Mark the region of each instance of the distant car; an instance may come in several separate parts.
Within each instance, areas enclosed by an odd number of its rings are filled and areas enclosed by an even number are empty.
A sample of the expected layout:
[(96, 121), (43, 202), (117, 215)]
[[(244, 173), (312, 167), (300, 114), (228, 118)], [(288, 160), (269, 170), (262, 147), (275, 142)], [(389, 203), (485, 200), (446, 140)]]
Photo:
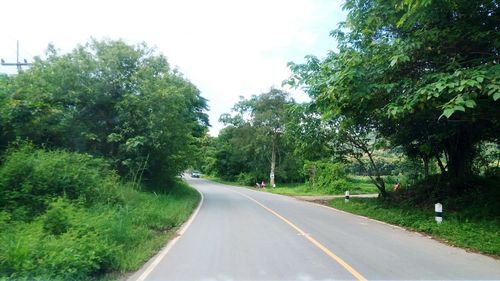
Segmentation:
[(200, 178), (201, 175), (200, 172), (201, 171), (196, 170), (192, 171), (191, 176), (191, 177), (196, 178)]

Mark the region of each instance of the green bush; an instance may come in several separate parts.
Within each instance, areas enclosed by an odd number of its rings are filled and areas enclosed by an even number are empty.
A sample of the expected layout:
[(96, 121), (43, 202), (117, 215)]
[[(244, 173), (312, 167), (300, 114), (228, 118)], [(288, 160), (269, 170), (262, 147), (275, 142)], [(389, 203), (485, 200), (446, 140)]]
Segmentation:
[(58, 235), (66, 232), (71, 226), (67, 212), (70, 207), (70, 205), (63, 201), (62, 198), (58, 198), (57, 200), (51, 203), (47, 211), (43, 217), (42, 222), (43, 220), (43, 228), (48, 234)]
[(98, 203), (115, 203), (121, 201), (117, 192), (117, 175), (109, 169), (109, 165), (104, 160), (87, 155), (58, 151), (47, 151), (34, 148), (28, 145), (24, 145), (20, 149), (8, 151), (4, 159), (4, 163), (0, 168), (0, 208), (16, 214), (15, 218), (28, 220), (44, 212), (53, 198), (62, 197), (74, 201), (80, 201), (88, 206)]
[(311, 190), (321, 190), (327, 193), (332, 194), (342, 192), (348, 189), (349, 185), (347, 179), (347, 175), (343, 165), (340, 163), (335, 163), (324, 161), (318, 161), (314, 162), (308, 162), (304, 165), (304, 169), (305, 173), (309, 175), (308, 184)]
[(185, 221), (198, 202), (198, 193), (182, 184), (178, 184), (167, 194), (156, 194), (137, 191), (123, 185), (121, 191), (126, 203), (119, 205), (100, 204), (87, 208), (82, 204), (63, 199), (55, 200), (49, 204), (47, 212), (29, 222), (13, 220), (8, 213), (0, 211), (0, 279), (5, 278), (17, 280), (21, 279), (58, 280), (87, 280), (111, 271), (125, 272), (137, 269), (163, 245), (172, 234), (174, 229)]
[(120, 183), (115, 175), (104, 161), (85, 155), (60, 151), (50, 151), (38, 150), (28, 146), (22, 146), (18, 151), (11, 150), (5, 157), (4, 166), (0, 167), (0, 199), (2, 210), (0, 214), (0, 279), (27, 280), (85, 280), (96, 278), (109, 271), (122, 272), (135, 270), (157, 251), (173, 233), (174, 229), (187, 219), (199, 199), (198, 192), (179, 182), (169, 187), (168, 193), (158, 194), (137, 191), (132, 183)]
[(256, 182), (256, 179), (254, 175), (250, 173), (240, 173), (236, 178), (236, 182), (241, 185), (248, 186), (254, 186)]
[(116, 243), (107, 237), (108, 230), (104, 227), (111, 218), (110, 211), (98, 214), (59, 199), (51, 205), (48, 212), (29, 223), (17, 222), (7, 225), (0, 234), (0, 277), (5, 276), (12, 279), (77, 280), (86, 279), (90, 276), (105, 270), (111, 269), (116, 262), (115, 258), (118, 247)]

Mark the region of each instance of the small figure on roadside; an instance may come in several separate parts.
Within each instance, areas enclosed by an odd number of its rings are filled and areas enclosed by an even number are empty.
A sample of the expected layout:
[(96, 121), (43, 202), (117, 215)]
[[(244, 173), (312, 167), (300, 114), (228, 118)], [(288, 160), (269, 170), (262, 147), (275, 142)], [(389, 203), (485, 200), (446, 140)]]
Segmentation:
[(254, 187), (258, 188), (261, 188), (261, 185), (257, 182), (256, 181), (256, 186)]
[(265, 189), (266, 185), (265, 181), (262, 181), (261, 186), (263, 189), (264, 187)]
[(401, 185), (399, 181), (399, 180), (398, 178), (397, 182), (393, 187), (393, 191), (396, 191), (400, 189)]

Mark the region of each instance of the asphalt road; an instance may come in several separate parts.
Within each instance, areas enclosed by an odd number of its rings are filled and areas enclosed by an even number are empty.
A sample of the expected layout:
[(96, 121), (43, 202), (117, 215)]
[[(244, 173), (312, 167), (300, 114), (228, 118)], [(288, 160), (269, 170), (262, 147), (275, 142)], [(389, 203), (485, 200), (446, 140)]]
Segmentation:
[(187, 178), (188, 183), (200, 191), (204, 198), (199, 211), (182, 231), (178, 238), (129, 279), (132, 280), (349, 280), (500, 280), (500, 261), (492, 258), (448, 246), (416, 233), (368, 219), (288, 197), (254, 191), (237, 187), (230, 187), (200, 179)]

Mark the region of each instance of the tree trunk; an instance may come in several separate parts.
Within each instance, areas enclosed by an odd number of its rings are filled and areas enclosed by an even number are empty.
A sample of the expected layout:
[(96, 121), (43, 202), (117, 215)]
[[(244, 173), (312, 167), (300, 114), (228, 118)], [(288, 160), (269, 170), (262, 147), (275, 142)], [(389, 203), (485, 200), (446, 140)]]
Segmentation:
[(448, 171), (449, 175), (453, 180), (466, 178), (472, 174), (472, 161), (474, 157), (475, 153), (475, 145), (473, 140), (471, 134), (464, 132), (459, 132), (452, 138), (446, 143), (445, 148), (449, 158), (448, 163)]
[(271, 165), (270, 178), (270, 187), (275, 187), (275, 175), (276, 157), (276, 142), (275, 138), (273, 138), (272, 145)]
[(380, 173), (377, 168), (372, 158), (371, 153), (370, 154), (368, 150), (367, 153), (369, 157), (372, 167), (376, 172), (376, 176), (374, 179), (371, 175), (369, 171), (365, 168), (365, 164), (360, 158), (356, 157), (354, 158), (359, 162), (362, 168), (363, 167), (371, 181), (374, 183), (379, 191), (379, 195), (385, 198), (389, 195), (388, 194), (385, 189), (385, 184), (383, 179), (381, 178)]
[(429, 163), (430, 159), (428, 155), (424, 154), (422, 154), (421, 157), (423, 162), (424, 174), (424, 179), (428, 179), (429, 173)]
[(450, 177), (457, 178), (464, 178), (470, 176), (472, 173), (472, 158), (466, 154), (471, 153), (466, 151), (466, 149), (463, 151), (456, 150), (448, 151), (450, 159), (448, 164)]
[(437, 161), (439, 167), (442, 175), (446, 175), (447, 172), (445, 166), (444, 166), (438, 153), (436, 153), (435, 157)]
[(377, 187), (379, 190), (381, 196), (383, 197), (387, 197), (388, 194), (387, 193), (385, 187), (385, 183), (377, 166), (373, 159), (372, 154), (367, 150), (366, 152), (368, 156), (373, 169), (374, 170), (376, 175), (375, 179), (375, 183)]

